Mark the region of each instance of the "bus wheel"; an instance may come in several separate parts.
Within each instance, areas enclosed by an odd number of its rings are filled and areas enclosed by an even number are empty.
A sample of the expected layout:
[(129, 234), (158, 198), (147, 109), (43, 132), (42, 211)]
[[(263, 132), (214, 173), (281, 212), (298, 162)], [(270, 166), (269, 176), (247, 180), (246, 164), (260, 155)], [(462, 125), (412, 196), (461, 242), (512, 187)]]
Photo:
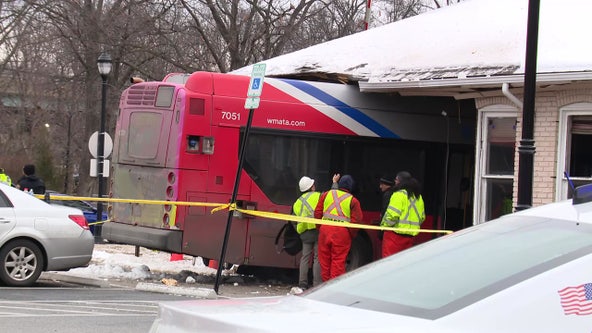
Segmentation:
[(366, 235), (362, 233), (358, 233), (358, 235), (352, 240), (352, 244), (346, 260), (346, 271), (350, 271), (367, 264), (371, 262), (373, 257), (372, 252), (372, 248), (371, 244)]

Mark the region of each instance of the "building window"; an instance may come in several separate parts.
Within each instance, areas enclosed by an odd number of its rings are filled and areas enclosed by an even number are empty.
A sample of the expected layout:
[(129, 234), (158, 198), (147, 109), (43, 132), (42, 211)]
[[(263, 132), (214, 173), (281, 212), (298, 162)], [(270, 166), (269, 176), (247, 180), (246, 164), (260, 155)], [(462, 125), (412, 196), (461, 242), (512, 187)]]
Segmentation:
[(573, 193), (573, 188), (587, 184), (592, 183), (592, 151), (590, 148), (592, 145), (592, 104), (588, 103), (578, 103), (561, 109), (560, 115), (557, 175), (558, 181), (556, 195), (557, 200), (561, 200), (571, 198)]
[(513, 190), (517, 119), (516, 114), (516, 109), (508, 106), (491, 106), (480, 111), (477, 157), (476, 184), (474, 198), (475, 206), (474, 210), (475, 224), (487, 221), (512, 212), (513, 208)]

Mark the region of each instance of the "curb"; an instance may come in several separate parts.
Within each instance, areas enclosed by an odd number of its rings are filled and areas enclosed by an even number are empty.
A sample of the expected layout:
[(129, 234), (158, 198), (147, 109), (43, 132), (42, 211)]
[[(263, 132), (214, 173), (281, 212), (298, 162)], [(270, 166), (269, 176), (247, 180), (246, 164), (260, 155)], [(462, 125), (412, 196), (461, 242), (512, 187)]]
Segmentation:
[(135, 290), (154, 292), (170, 294), (178, 295), (183, 296), (191, 296), (200, 298), (211, 299), (217, 299), (218, 296), (213, 289), (203, 288), (191, 288), (172, 286), (150, 283), (143, 282), (139, 282), (136, 286)]
[(106, 288), (110, 286), (109, 282), (104, 280), (93, 278), (77, 276), (69, 274), (65, 274), (58, 272), (42, 272), (41, 277), (40, 275), (39, 280), (52, 280), (78, 284), (94, 286), (102, 288)]

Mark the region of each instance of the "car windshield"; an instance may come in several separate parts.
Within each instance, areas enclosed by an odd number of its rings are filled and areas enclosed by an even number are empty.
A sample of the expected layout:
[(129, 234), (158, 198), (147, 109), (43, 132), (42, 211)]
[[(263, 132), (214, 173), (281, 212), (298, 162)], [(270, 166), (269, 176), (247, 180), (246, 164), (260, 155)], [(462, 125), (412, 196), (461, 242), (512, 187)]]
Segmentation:
[(303, 297), (331, 303), (391, 313), (434, 319), (457, 310), (531, 277), (592, 252), (592, 225), (560, 221), (547, 218), (520, 216), (507, 216), (501, 219), (463, 230), (421, 245), (366, 266), (332, 281), (317, 289), (313, 290)]

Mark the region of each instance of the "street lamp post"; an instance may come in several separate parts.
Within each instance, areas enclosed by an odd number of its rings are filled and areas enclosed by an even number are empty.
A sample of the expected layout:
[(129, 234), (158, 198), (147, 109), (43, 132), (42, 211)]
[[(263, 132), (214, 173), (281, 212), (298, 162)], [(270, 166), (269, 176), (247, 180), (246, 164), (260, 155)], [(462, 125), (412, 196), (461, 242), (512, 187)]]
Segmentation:
[[(105, 184), (103, 176), (104, 162), (105, 123), (106, 113), (106, 103), (107, 81), (108, 75), (110, 74), (112, 66), (112, 59), (108, 53), (102, 52), (97, 60), (98, 70), (101, 76), (102, 82), (101, 108), (100, 125), (100, 129), (98, 133), (97, 152), (97, 166), (98, 188), (98, 198), (102, 198), (105, 191)], [(103, 209), (103, 205), (100, 200), (97, 204), (97, 221), (102, 221)], [(94, 228), (95, 237), (99, 237), (101, 234), (101, 225), (97, 224)]]

